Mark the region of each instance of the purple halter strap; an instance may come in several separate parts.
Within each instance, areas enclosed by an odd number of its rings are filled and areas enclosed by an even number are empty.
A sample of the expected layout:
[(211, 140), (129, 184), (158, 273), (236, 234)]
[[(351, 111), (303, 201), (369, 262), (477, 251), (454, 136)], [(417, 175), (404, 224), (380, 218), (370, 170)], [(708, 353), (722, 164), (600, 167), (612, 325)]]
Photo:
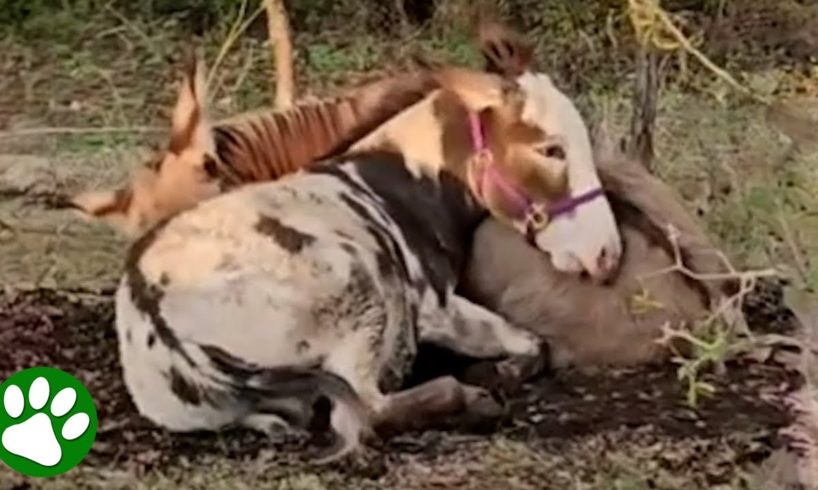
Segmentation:
[(515, 203), (520, 215), (527, 219), (539, 213), (545, 213), (546, 223), (562, 215), (571, 213), (580, 206), (591, 201), (604, 194), (603, 188), (599, 187), (590, 190), (576, 196), (569, 196), (552, 203), (546, 206), (533, 200), (502, 175), (495, 165), (490, 151), (486, 144), (482, 124), (478, 115), (470, 112), (469, 118), (473, 144), (479, 158), (483, 161), (483, 165), (478, 165), (476, 179), (476, 192), (479, 198), (483, 199), (484, 182), (488, 181), (503, 192), (508, 199)]

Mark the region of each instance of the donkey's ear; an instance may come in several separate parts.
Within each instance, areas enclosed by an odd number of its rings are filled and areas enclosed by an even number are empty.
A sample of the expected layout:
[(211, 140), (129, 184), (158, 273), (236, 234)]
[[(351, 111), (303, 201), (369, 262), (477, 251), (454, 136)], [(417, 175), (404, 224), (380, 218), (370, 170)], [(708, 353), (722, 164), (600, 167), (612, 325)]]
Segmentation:
[(177, 100), (173, 113), (169, 149), (172, 153), (179, 154), (187, 148), (208, 144), (210, 136), (210, 130), (206, 115), (206, 104), (207, 98), (204, 59), (198, 54), (191, 53), (188, 57)]
[(457, 67), (448, 67), (437, 72), (436, 78), (443, 89), (455, 94), (470, 111), (480, 112), (486, 109), (501, 107), (506, 104), (514, 97), (519, 95), (521, 89), (515, 82), (504, 79), (498, 75)]
[(93, 218), (100, 219), (118, 228), (123, 232), (127, 232), (128, 215), (132, 201), (132, 192), (128, 189), (88, 191), (74, 196), (68, 200), (67, 207), (75, 210), (87, 218)]
[(516, 78), (531, 69), (534, 52), (534, 45), (518, 33), (493, 20), (482, 18), (478, 24), (478, 43), (485, 62), (484, 67), (486, 71), (499, 74), (509, 78)]

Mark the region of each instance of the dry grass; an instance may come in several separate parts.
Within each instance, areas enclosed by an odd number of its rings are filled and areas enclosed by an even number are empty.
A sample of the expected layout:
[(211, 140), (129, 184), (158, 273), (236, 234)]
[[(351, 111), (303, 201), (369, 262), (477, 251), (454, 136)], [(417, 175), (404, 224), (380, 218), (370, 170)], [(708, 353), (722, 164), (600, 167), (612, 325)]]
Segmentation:
[[(264, 456), (238, 464), (217, 459), (195, 468), (182, 467), (169, 471), (155, 472), (139, 477), (128, 471), (74, 470), (62, 477), (38, 481), (22, 479), (0, 469), (0, 488), (13, 488), (26, 480), (30, 489), (59, 490), (76, 488), (110, 490), (233, 489), (271, 488), (277, 490), (329, 490), (343, 488), (362, 490), (398, 489), (403, 490), (453, 489), (472, 490), (493, 490), (499, 488), (515, 490), (646, 490), (657, 488), (668, 490), (702, 490), (715, 488), (706, 483), (709, 476), (722, 475), (729, 466), (732, 449), (730, 445), (695, 439), (682, 443), (658, 440), (646, 434), (644, 447), (636, 448), (630, 443), (626, 451), (616, 449), (620, 441), (631, 441), (635, 437), (624, 429), (617, 433), (587, 437), (552, 451), (501, 437), (465, 441), (453, 450), (436, 457), (406, 456), (389, 463), (392, 469), (385, 476), (374, 478), (351, 476), (342, 471), (305, 469), (297, 467), (270, 466)], [(755, 490), (750, 481), (751, 475), (739, 472), (732, 481), (717, 488), (725, 490)], [(707, 472), (684, 470), (684, 462), (698, 459), (702, 451), (712, 458)]]

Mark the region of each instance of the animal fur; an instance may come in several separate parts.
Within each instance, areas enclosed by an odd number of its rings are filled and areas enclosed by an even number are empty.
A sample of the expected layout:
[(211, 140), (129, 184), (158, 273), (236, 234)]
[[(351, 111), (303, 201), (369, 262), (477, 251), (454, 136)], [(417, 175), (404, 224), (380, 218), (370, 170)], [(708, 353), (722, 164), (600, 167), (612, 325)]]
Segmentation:
[(214, 124), (207, 115), (204, 66), (193, 58), (183, 80), (173, 115), (168, 145), (135, 172), (131, 179), (112, 190), (97, 190), (84, 192), (69, 199), (67, 204), (87, 216), (106, 221), (130, 237), (137, 237), (157, 223), (206, 199), (246, 183), (272, 180), (301, 169), (305, 164), (345, 152), (350, 145), (404, 109), (419, 101), (438, 85), (430, 72), (422, 70), (383, 78), (346, 91), (338, 97), (298, 105), (286, 111), (261, 110), (241, 114)]
[(649, 277), (652, 273), (674, 266), (674, 251), (667, 234), (669, 223), (680, 232), (678, 243), (686, 266), (697, 273), (726, 272), (718, 250), (685, 209), (675, 191), (645, 170), (641, 164), (622, 155), (608, 153), (597, 160), (599, 173), (614, 210), (624, 245), (618, 273), (608, 284), (598, 285), (584, 278), (557, 271), (545, 255), (527, 244), (513, 231), (490, 217), (478, 229), (462, 287), (465, 295), (501, 314), (512, 322), (544, 337), (548, 342), (554, 367), (576, 366), (589, 368), (610, 365), (626, 365), (657, 361), (667, 357), (668, 350), (657, 344), (664, 324), (680, 327), (704, 318), (733, 285), (728, 281), (696, 281), (676, 272)]
[[(228, 425), (241, 424), (262, 429), (277, 425), (305, 429), (313, 418), (313, 408), (322, 398), (331, 400), (331, 425), (339, 441), (332, 454), (336, 457), (356, 448), (373, 428), (394, 423), (397, 417), (409, 422), (436, 400), (444, 410), (455, 410), (491, 396), (483, 389), (439, 380), (410, 394), (395, 391), (410, 368), (419, 341), (440, 345), (474, 357), (500, 359), (505, 372), (525, 377), (542, 367), (540, 339), (454, 293), (475, 227), (488, 212), (500, 213), (475, 199), (467, 178), (470, 163), (468, 129), (464, 123), (467, 112), (481, 110), (488, 118), (503, 110), (507, 119), (495, 121), (497, 151), (538, 145), (529, 131), (516, 135), (504, 126), (521, 127), (522, 107), (509, 111), (522, 94), (500, 92), (501, 77), (458, 69), (454, 75), (441, 74), (447, 89), (438, 90), (379, 129), (368, 143), (378, 142), (399, 152), (369, 149), (331, 161), (321, 162), (273, 182), (249, 184), (203, 202), (168, 219), (138, 240), (130, 250), (127, 270), (117, 294), (116, 321), (125, 382), (141, 414), (172, 431), (217, 430)], [(416, 162), (405, 156), (414, 141), (390, 140), (389, 135), (402, 135), (419, 120), (426, 120), (439, 141), (430, 140), (427, 148), (447, 148)], [(518, 185), (524, 178), (531, 186), (552, 187), (548, 173), (534, 180), (530, 170), (546, 157), (534, 155), (509, 162)]]

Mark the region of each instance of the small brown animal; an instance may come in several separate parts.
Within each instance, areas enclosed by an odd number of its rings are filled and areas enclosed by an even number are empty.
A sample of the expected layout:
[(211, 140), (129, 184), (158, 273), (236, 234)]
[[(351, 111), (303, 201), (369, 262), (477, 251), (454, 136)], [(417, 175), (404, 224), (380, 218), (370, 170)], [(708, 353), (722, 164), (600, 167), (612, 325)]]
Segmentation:
[(71, 197), (68, 206), (78, 210), (83, 216), (101, 219), (132, 238), (139, 236), (157, 223), (202, 201), (244, 184), (275, 179), (298, 170), (312, 161), (336, 155), (404, 109), (421, 100), (439, 85), (428, 70), (423, 70), (386, 77), (347, 90), (339, 96), (301, 104), (285, 111), (262, 110), (245, 113), (216, 123), (211, 122), (208, 115), (204, 64), (193, 58), (183, 78), (173, 115), (167, 146), (134, 172), (130, 180), (111, 190), (90, 190)]
[(672, 224), (680, 234), (677, 241), (685, 266), (697, 273), (725, 272), (725, 266), (706, 234), (684, 208), (678, 195), (667, 185), (647, 172), (641, 164), (622, 155), (610, 155), (597, 159), (599, 174), (615, 214), (623, 241), (623, 253), (618, 272), (608, 284), (597, 285), (583, 277), (557, 271), (545, 254), (530, 246), (513, 230), (490, 218), (478, 228), (469, 262), (465, 270), (464, 295), (501, 314), (514, 324), (543, 336), (550, 343), (552, 367), (572, 366), (590, 368), (608, 365), (631, 365), (665, 359), (669, 351), (656, 342), (662, 333), (662, 326), (668, 322), (675, 327), (702, 319), (733, 285), (730, 281), (696, 281), (677, 272), (650, 275), (673, 265), (675, 256), (667, 225)]
[[(404, 143), (404, 157), (420, 161), (441, 150), (449, 158), (461, 158), (451, 143), (442, 148), (426, 142), (439, 140), (435, 127), (420, 119), (410, 132), (400, 125), (401, 134), (372, 131), (439, 87), (430, 69), (384, 79), (365, 86), (337, 99), (298, 107), (286, 112), (265, 111), (247, 114), (213, 125), (207, 115), (203, 64), (193, 62), (182, 84), (173, 116), (168, 146), (117, 190), (84, 192), (72, 198), (69, 205), (90, 216), (110, 222), (132, 237), (140, 235), (159, 222), (212, 197), (247, 184), (274, 180), (301, 169), (310, 162), (383, 143), (372, 138), (386, 138)], [(479, 197), (514, 218), (509, 222), (548, 253), (558, 271), (584, 271), (601, 281), (616, 267), (621, 250), (620, 240), (609, 204), (605, 201), (594, 165), (586, 125), (570, 99), (560, 92), (547, 75), (532, 70), (533, 45), (522, 36), (493, 21), (480, 24), (479, 42), (488, 73), (498, 74), (531, 92), (530, 100), (515, 100), (514, 107), (522, 111), (519, 123), (508, 127), (507, 140), (538, 141), (537, 146), (499, 146), (495, 128), (517, 117), (508, 111), (499, 111), (496, 117), (484, 120), (488, 133), (480, 137), (480, 154), (504, 150), (490, 161), (483, 159), (470, 179), (477, 179)], [(506, 162), (541, 158), (547, 163), (532, 168), (521, 186), (512, 186), (502, 174), (512, 171)], [(546, 177), (554, 186), (531, 193), (527, 186)], [(531, 130), (539, 114), (545, 114), (546, 135)], [(568, 192), (560, 200), (552, 199), (567, 188)], [(474, 86), (468, 89), (478, 94), (484, 87)], [(456, 124), (473, 126), (465, 119)], [(562, 218), (549, 224), (554, 215)], [(508, 92), (511, 83), (500, 89)]]

